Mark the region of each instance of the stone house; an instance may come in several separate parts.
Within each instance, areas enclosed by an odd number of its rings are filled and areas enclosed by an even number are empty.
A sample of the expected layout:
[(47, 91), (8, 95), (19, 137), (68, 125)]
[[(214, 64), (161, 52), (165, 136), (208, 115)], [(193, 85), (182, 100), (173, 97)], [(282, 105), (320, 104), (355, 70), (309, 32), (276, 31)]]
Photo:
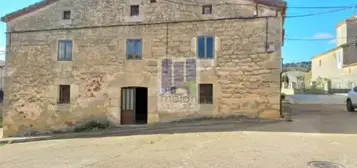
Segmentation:
[(335, 89), (348, 89), (352, 88), (352, 86), (357, 84), (357, 56), (356, 58), (357, 50), (356, 51), (357, 40), (356, 36), (357, 30), (357, 16), (352, 17), (347, 19), (336, 25), (336, 47), (318, 55), (312, 58), (312, 81), (316, 81), (319, 77), (323, 78), (327, 78), (331, 80), (331, 87)]
[[(105, 120), (114, 125), (135, 124), (149, 124), (159, 122), (167, 122), (183, 118), (205, 116), (246, 115), (273, 118), (280, 118), (280, 82), (281, 48), (283, 41), (283, 28), (286, 3), (279, 0), (226, 0), (219, 2), (212, 0), (185, 1), (179, 0), (45, 0), (5, 16), (1, 20), (7, 23), (7, 72), (5, 92), (4, 136), (19, 136), (69, 130), (76, 126), (92, 120)], [(175, 95), (177, 87), (187, 89), (187, 94)]]

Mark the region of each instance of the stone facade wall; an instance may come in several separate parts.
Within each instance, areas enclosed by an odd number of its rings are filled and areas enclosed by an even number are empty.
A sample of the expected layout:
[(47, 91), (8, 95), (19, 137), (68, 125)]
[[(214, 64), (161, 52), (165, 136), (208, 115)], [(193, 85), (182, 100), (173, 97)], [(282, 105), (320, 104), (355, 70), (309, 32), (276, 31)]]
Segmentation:
[[(158, 110), (157, 103), (159, 88), (158, 66), (162, 58), (196, 58), (196, 43), (198, 35), (215, 35), (215, 60), (200, 60), (198, 64), (210, 64), (211, 68), (199, 72), (199, 83), (211, 83), (214, 87), (214, 102), (211, 108), (200, 115), (221, 115), (243, 114), (264, 117), (280, 117), (280, 81), (282, 22), (281, 17), (271, 18), (265, 18), (205, 21), (134, 25), (120, 25), (97, 28), (79, 28), (88, 25), (105, 25), (128, 22), (125, 12), (128, 4), (123, 1), (85, 0), (63, 0), (55, 4), (8, 23), (8, 31), (37, 30), (61, 27), (56, 13), (69, 6), (74, 12), (75, 19), (70, 27), (78, 27), (74, 29), (61, 29), (55, 30), (11, 33), (11, 44), (8, 44), (8, 75), (5, 86), (5, 92), (6, 116), (4, 120), (4, 136), (21, 136), (29, 134), (35, 131), (42, 133), (50, 131), (69, 128), (77, 124), (93, 119), (110, 120), (112, 124), (120, 125), (120, 116), (121, 88), (129, 86), (148, 87), (148, 119), (149, 123), (170, 121), (175, 118), (191, 115), (183, 112), (167, 113)], [(143, 9), (145, 13), (143, 22), (152, 22), (185, 19), (197, 19), (202, 7), (179, 6), (158, 0), (157, 4), (145, 4), (149, 7)], [(143, 60), (126, 60), (126, 41), (130, 38), (139, 38), (143, 40)], [(57, 62), (57, 55), (58, 40), (67, 39), (73, 40), (73, 62)], [(213, 8), (214, 14), (212, 18), (224, 16), (250, 15), (252, 7), (239, 7), (240, 11), (221, 6)], [(58, 105), (58, 87), (62, 84), (71, 84), (71, 103), (67, 105)], [(267, 44), (275, 45), (276, 51), (271, 53), (266, 52)], [(167, 16), (159, 12), (170, 11)], [(261, 12), (266, 9), (261, 7)]]

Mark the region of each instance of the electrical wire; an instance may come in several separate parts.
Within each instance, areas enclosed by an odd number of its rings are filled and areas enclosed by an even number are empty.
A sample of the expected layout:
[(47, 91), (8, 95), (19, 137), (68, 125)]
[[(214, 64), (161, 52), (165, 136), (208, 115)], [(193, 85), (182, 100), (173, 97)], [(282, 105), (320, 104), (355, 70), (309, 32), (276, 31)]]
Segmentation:
[[(317, 9), (336, 8), (343, 8), (341, 9), (332, 10), (321, 12), (313, 13), (298, 15), (290, 15), (292, 16), (286, 15), (283, 17), (288, 18), (296, 18), (313, 16), (325, 14), (338, 12), (343, 11), (350, 9), (357, 9), (357, 5), (350, 5), (352, 6), (347, 6), (329, 7), (286, 7), (289, 8), (298, 8), (303, 9), (301, 8), (310, 9), (316, 8)], [(187, 3), (177, 2), (173, 0), (165, 0), (163, 1), (180, 5), (189, 6), (201, 6), (206, 5), (208, 4), (191, 3)], [(257, 4), (247, 4), (229, 3), (221, 3), (217, 4), (209, 4), (214, 6), (225, 5), (235, 5), (250, 6), (254, 6)], [(185, 2), (187, 2), (186, 0)]]
[(322, 39), (318, 38), (313, 38), (309, 39), (305, 38), (306, 39), (302, 38), (290, 38), (286, 37), (288, 38), (284, 38), (285, 40), (300, 41), (319, 41), (332, 40), (343, 39), (341, 38), (320, 38)]
[(325, 14), (338, 12), (343, 11), (350, 9), (357, 8), (357, 4), (356, 6), (352, 6), (347, 8), (340, 9), (327, 11), (315, 13), (306, 14), (298, 15), (284, 16), (287, 18), (291, 18), (306, 17), (320, 15)]
[[(354, 5), (350, 5), (346, 6), (287, 6), (287, 8), (304, 9), (328, 9), (345, 8), (350, 8), (352, 6), (356, 6)], [(201, 4), (197, 2), (185, 0), (180, 0), (183, 1), (188, 3), (186, 3), (178, 2), (174, 0), (162, 0), (164, 1), (180, 5), (195, 6), (199, 6), (208, 5), (206, 4)], [(213, 6), (226, 5), (233, 5), (250, 6), (256, 6), (256, 4), (250, 4), (244, 3), (246, 4), (235, 3), (225, 2), (223, 3), (209, 4)]]
[(286, 40), (297, 41), (320, 41), (331, 40), (346, 39), (347, 39), (347, 37), (335, 38), (294, 38), (287, 37), (283, 38)]

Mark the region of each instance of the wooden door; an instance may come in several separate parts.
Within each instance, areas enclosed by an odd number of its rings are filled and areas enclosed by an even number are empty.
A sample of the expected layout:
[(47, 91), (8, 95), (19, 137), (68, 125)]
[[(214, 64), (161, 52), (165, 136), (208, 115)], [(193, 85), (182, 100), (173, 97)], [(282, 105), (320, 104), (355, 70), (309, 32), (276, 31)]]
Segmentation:
[(122, 89), (121, 102), (122, 100), (121, 107), (121, 124), (125, 125), (126, 124), (135, 124), (135, 109), (136, 101), (135, 103), (136, 97), (136, 89), (134, 88), (124, 88)]

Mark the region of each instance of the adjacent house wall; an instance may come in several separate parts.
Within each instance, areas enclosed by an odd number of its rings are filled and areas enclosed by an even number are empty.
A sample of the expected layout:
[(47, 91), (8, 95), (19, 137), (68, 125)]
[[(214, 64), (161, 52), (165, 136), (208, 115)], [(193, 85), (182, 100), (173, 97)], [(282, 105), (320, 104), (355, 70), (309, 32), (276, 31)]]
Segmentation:
[(357, 21), (356, 19), (354, 20), (348, 21), (347, 24), (347, 43), (354, 42), (356, 42), (357, 38)]
[(347, 43), (347, 31), (348, 33), (347, 29), (348, 31), (347, 24), (345, 23), (340, 24), (342, 25), (337, 26), (336, 31), (336, 45), (339, 46), (343, 44)]
[[(214, 87), (214, 102), (211, 110), (200, 115), (223, 115), (242, 114), (264, 117), (280, 117), (280, 79), (282, 28), (282, 17), (235, 20), (198, 21), (197, 22), (149, 24), (149, 23), (179, 20), (203, 19), (240, 16), (251, 16), (255, 8), (250, 6), (219, 5), (214, 7), (212, 16), (202, 16), (201, 7), (193, 6), (184, 6), (161, 1), (150, 5), (147, 1), (129, 1), (133, 4), (144, 4), (140, 9), (144, 14), (133, 19), (128, 17), (129, 2), (123, 0), (119, 1), (97, 0), (62, 0), (57, 3), (23, 17), (14, 20), (8, 23), (8, 30), (11, 34), (11, 44), (8, 44), (8, 58), (9, 76), (6, 80), (5, 98), (6, 102), (6, 115), (4, 123), (4, 136), (14, 136), (32, 134), (38, 132), (42, 133), (55, 130), (62, 130), (92, 119), (106, 119), (117, 125), (120, 125), (120, 116), (121, 88), (129, 86), (147, 87), (149, 91), (148, 114), (149, 123), (160, 122), (174, 118), (191, 115), (187, 113), (178, 111), (170, 114), (159, 111), (157, 105), (157, 96), (160, 89), (158, 70), (162, 58), (196, 58), (196, 37), (200, 35), (214, 35), (216, 39), (215, 45), (216, 51), (214, 60), (201, 60), (198, 64), (207, 64), (212, 67), (199, 72), (199, 83), (211, 83)], [(143, 60), (126, 60), (126, 40), (130, 38), (141, 38), (143, 42)], [(73, 61), (65, 62), (57, 62), (57, 55), (58, 41), (64, 39), (73, 40)], [(71, 103), (67, 105), (58, 105), (58, 87), (62, 84), (71, 85)], [(73, 10), (73, 17), (72, 24), (64, 23), (60, 21), (61, 12), (65, 9)], [(121, 25), (131, 21), (138, 21), (148, 23), (144, 25)], [(276, 48), (274, 52), (266, 53), (267, 42)], [(269, 9), (261, 6), (259, 12), (260, 16), (269, 13)], [(65, 27), (73, 27), (73, 29), (59, 29)], [(108, 25), (101, 27), (92, 27), (96, 25)], [(26, 30), (38, 30), (30, 33)], [(251, 1), (241, 1), (247, 3)]]
[(338, 87), (339, 83), (344, 83), (343, 80), (344, 82), (342, 67), (338, 60), (338, 57), (341, 53), (343, 56), (343, 50), (342, 48), (338, 48), (333, 50), (332, 50), (318, 56), (312, 59), (312, 81), (314, 81), (319, 77), (324, 78), (328, 78), (331, 80), (333, 88)]

